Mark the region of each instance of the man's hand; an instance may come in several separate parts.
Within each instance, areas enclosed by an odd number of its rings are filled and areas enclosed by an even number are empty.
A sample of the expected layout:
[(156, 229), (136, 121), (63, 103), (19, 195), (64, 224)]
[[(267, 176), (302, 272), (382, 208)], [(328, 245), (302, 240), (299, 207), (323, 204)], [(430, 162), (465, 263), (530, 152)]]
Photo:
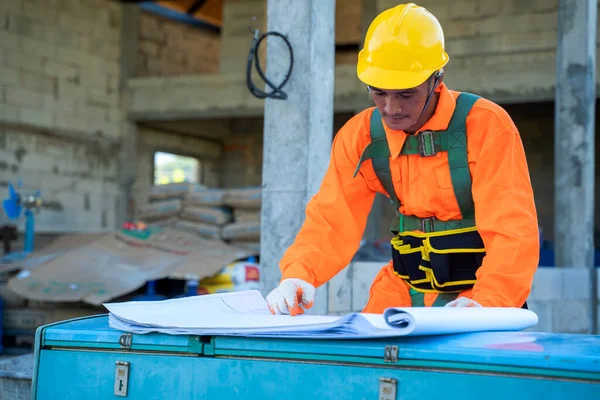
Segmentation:
[(462, 297), (446, 304), (445, 307), (482, 307), (479, 303), (474, 300), (464, 297)]
[(272, 291), (266, 298), (271, 313), (279, 315), (284, 314), (289, 314), (293, 316), (304, 313), (303, 307), (307, 309), (311, 308), (313, 304), (315, 295), (315, 287), (311, 284), (303, 280), (295, 278), (289, 278), (282, 281), (279, 286)]

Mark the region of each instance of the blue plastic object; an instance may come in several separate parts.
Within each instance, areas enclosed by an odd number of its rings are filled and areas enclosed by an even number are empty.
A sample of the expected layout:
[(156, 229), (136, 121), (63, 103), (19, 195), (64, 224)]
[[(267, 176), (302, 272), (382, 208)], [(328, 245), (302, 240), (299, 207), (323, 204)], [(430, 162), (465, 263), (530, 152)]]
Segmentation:
[(9, 219), (14, 220), (20, 216), (22, 209), (20, 198), (20, 195), (16, 192), (12, 183), (9, 183), (9, 197), (3, 201), (3, 207), (5, 212)]
[(4, 349), (3, 345), (4, 327), (4, 303), (1, 297), (0, 298), (0, 353), (2, 353)]
[(146, 287), (147, 285), (147, 290), (145, 294), (138, 295), (133, 297), (131, 301), (151, 301), (162, 300), (167, 299), (167, 297), (156, 293), (156, 280), (152, 280), (147, 282)]
[[(200, 337), (191, 335), (135, 334), (128, 337), (124, 332), (109, 328), (107, 316), (97, 316), (40, 327), (36, 332), (32, 399), (84, 399), (89, 400), (114, 398), (116, 365), (128, 365), (127, 398), (133, 400), (166, 399), (312, 399), (375, 399), (379, 398), (410, 399), (436, 398), (470, 400), (518, 400), (531, 399), (559, 400), (570, 399), (585, 400), (600, 399), (600, 336), (518, 332), (494, 332), (424, 337), (407, 337), (381, 340), (307, 340), (230, 337)], [(381, 383), (396, 382), (396, 397), (382, 397)], [(397, 345), (396, 356), (385, 358), (386, 349)]]

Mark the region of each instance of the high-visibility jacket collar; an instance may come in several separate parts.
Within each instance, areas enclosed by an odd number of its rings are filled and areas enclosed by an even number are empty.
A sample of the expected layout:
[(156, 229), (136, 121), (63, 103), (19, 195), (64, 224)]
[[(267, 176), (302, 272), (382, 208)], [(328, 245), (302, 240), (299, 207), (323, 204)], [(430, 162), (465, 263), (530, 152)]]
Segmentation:
[[(442, 82), (435, 91), (440, 94), (437, 106), (435, 112), (431, 118), (421, 127), (419, 131), (428, 130), (434, 131), (447, 129), (451, 118), (454, 112), (456, 105), (456, 99), (443, 82)], [(405, 141), (406, 133), (403, 131), (393, 130), (384, 124), (392, 160), (399, 156)]]

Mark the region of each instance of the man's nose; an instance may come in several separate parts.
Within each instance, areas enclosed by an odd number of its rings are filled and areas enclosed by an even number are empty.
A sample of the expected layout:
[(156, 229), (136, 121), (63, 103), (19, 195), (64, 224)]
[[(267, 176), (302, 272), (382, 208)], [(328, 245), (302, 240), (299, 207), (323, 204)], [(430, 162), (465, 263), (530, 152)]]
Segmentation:
[(395, 96), (391, 95), (386, 97), (385, 107), (384, 109), (387, 115), (392, 116), (399, 114), (402, 112), (402, 108), (401, 101)]

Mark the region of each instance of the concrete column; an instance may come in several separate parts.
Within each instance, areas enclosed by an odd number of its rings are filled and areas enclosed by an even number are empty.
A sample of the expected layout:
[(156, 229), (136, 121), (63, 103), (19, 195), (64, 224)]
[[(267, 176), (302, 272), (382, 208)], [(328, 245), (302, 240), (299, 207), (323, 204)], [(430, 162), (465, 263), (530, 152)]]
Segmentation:
[[(263, 194), (261, 244), (261, 281), (262, 291), (265, 295), (277, 285), (281, 277), (279, 262), (285, 251), (293, 242), (304, 220), (306, 203), (318, 190), (329, 161), (333, 131), (333, 118), (335, 45), (334, 40), (335, 16), (335, 0), (267, 0), (267, 30), (283, 33), (288, 39), (293, 49), (294, 62), (291, 77), (283, 89), (288, 95), (287, 100), (266, 99), (265, 104), (263, 172)], [(280, 82), (289, 67), (289, 57), (282, 39), (270, 36), (267, 42), (267, 76), (275, 83)], [(327, 310), (327, 284), (317, 290), (317, 297), (311, 313), (325, 314)]]
[(120, 85), (124, 119), (121, 125), (121, 142), (119, 156), (119, 183), (120, 193), (116, 213), (116, 227), (120, 226), (124, 221), (133, 218), (135, 205), (132, 194), (137, 172), (137, 145), (138, 129), (136, 124), (126, 119), (127, 112), (130, 104), (130, 94), (128, 86), (129, 79), (135, 76), (136, 57), (138, 52), (140, 10), (138, 4), (124, 4), (123, 8), (122, 19)]
[(555, 120), (555, 211), (556, 265), (562, 267), (588, 268), (591, 272), (590, 283), (591, 306), (590, 311), (590, 330), (595, 331), (597, 327), (597, 292), (594, 262), (594, 189), (595, 177), (594, 130), (596, 91), (595, 81), (596, 55), (597, 0), (560, 0), (559, 7)]

